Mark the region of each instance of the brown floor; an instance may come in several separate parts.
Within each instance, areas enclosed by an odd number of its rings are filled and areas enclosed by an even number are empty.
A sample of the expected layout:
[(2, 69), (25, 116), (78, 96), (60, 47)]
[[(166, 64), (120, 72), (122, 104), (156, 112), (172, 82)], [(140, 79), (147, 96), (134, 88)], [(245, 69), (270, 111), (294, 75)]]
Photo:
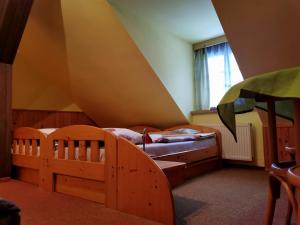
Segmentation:
[(14, 180), (0, 183), (0, 196), (16, 203), (21, 209), (21, 224), (26, 225), (101, 225), (159, 225), (153, 222), (103, 207), (103, 205), (77, 198), (57, 193), (49, 193), (42, 190), (35, 186)]
[[(177, 225), (261, 225), (263, 222), (263, 215), (266, 203), (267, 189), (267, 174), (263, 169), (243, 168), (228, 168), (219, 170), (191, 180), (180, 186), (173, 191), (175, 202)], [(282, 193), (282, 197), (278, 202), (276, 209), (273, 225), (277, 225), (284, 224), (284, 220), (287, 207), (287, 201), (285, 193)]]
[[(267, 188), (267, 174), (262, 170), (239, 168), (227, 168), (198, 177), (189, 181), (173, 190), (175, 204), (177, 225), (261, 225), (262, 221), (265, 204)], [(104, 207), (103, 205), (73, 197), (57, 193), (48, 193), (34, 186), (17, 181), (11, 180), (12, 181), (0, 183), (0, 196), (16, 202), (22, 211), (21, 217), (22, 225), (88, 225), (92, 224), (111, 225), (153, 225), (157, 224), (140, 218), (115, 211)], [(286, 198), (284, 194), (277, 207), (274, 225), (284, 224), (284, 218), (286, 210)]]

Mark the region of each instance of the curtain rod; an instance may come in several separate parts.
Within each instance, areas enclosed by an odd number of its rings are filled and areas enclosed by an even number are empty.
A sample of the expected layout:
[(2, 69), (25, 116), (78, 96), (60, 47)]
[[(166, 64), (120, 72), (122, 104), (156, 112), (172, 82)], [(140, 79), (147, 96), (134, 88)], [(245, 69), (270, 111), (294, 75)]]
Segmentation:
[(204, 48), (218, 44), (220, 44), (228, 41), (227, 40), (227, 39), (225, 35), (223, 35), (215, 38), (200, 42), (193, 44), (193, 49), (196, 50)]

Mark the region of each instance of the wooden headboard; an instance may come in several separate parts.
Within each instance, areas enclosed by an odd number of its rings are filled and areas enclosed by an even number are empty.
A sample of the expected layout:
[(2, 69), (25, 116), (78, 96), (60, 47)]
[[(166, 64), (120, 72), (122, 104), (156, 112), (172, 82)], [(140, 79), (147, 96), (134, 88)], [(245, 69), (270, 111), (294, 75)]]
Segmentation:
[(148, 132), (157, 132), (161, 131), (160, 129), (153, 127), (145, 125), (138, 125), (140, 126), (136, 126), (128, 127), (128, 129), (135, 131), (139, 133), (143, 133), (143, 132), (146, 127), (147, 131)]
[(58, 128), (70, 125), (90, 125), (97, 126), (97, 124), (83, 112), (59, 111), (37, 110), (35, 110), (13, 109), (12, 117), (13, 129), (18, 127), (22, 127), (45, 128), (50, 128), (48, 127)]

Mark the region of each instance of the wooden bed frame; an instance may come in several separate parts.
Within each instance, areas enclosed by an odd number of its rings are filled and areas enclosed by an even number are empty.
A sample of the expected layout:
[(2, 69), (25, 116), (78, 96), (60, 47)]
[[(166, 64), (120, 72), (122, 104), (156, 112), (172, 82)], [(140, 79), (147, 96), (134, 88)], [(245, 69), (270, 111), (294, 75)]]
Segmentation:
[[(175, 225), (175, 216), (173, 198), (169, 182), (166, 176), (153, 159), (131, 142), (112, 133), (96, 127), (85, 125), (74, 125), (58, 129), (46, 137), (43, 133), (36, 129), (30, 128), (17, 128), (14, 132), (12, 155), (12, 162), (17, 179), (37, 185), (46, 190), (58, 192), (75, 196), (102, 203), (107, 207), (169, 225)], [(192, 171), (211, 167), (216, 168), (220, 165), (221, 149), (212, 150), (217, 154), (213, 156), (209, 153), (199, 156), (196, 161), (200, 161), (201, 167), (193, 167)], [(191, 159), (194, 154), (184, 156), (178, 154), (164, 159), (165, 160), (180, 160), (188, 163), (191, 168), (195, 161)], [(214, 129), (187, 125), (170, 128), (169, 130), (185, 127), (200, 130), (204, 132), (217, 132), (217, 141), (220, 147), (220, 133)], [(104, 142), (105, 148), (105, 161), (99, 161), (99, 141)], [(78, 143), (79, 160), (75, 160), (75, 147)], [(87, 142), (90, 149), (91, 160), (87, 161)], [(68, 146), (67, 159), (64, 158), (66, 145)], [(25, 155), (17, 149), (25, 148)], [(194, 175), (194, 172), (186, 171), (187, 175)], [(58, 158), (53, 156), (56, 149)]]
[(41, 149), (45, 149), (46, 140), (46, 136), (41, 132), (37, 129), (28, 127), (19, 128), (15, 129), (13, 135), (12, 156), (13, 172), (13, 176), (17, 178), (22, 181), (23, 181), (37, 185), (42, 186), (43, 168), (42, 163), (46, 157), (45, 157), (44, 153), (46, 152)]
[(197, 130), (203, 133), (209, 133), (213, 132), (216, 133), (216, 146), (210, 147), (210, 148), (188, 151), (174, 153), (162, 156), (155, 157), (152, 159), (159, 160), (179, 162), (183, 162), (186, 163), (184, 174), (185, 178), (188, 179), (202, 174), (215, 169), (221, 168), (222, 164), (221, 132), (213, 128), (203, 126), (195, 125), (179, 125), (181, 126), (176, 126), (163, 130), (154, 127), (148, 126), (139, 126), (129, 127), (129, 129), (142, 133), (145, 128), (146, 128), (148, 132), (170, 131), (182, 128), (188, 128), (192, 129)]
[[(152, 159), (130, 142), (100, 128), (84, 125), (75, 125), (58, 129), (46, 137), (45, 135), (38, 130), (31, 128), (19, 128), (14, 131), (12, 154), (12, 162), (15, 172), (15, 178), (37, 185), (46, 190), (59, 192), (91, 200), (102, 203), (107, 207), (169, 225), (175, 225), (173, 197), (168, 180), (163, 172)], [(99, 141), (103, 141), (105, 145), (105, 161), (98, 161), (97, 150)], [(86, 148), (85, 143), (90, 141), (91, 155), (91, 161), (86, 160)], [(79, 142), (79, 160), (74, 160), (75, 150), (75, 141)], [(68, 159), (64, 159), (64, 147), (67, 142), (68, 148)], [(57, 148), (58, 154), (58, 158), (54, 158), (54, 149)], [(25, 154), (18, 151), (18, 148), (25, 148)]]

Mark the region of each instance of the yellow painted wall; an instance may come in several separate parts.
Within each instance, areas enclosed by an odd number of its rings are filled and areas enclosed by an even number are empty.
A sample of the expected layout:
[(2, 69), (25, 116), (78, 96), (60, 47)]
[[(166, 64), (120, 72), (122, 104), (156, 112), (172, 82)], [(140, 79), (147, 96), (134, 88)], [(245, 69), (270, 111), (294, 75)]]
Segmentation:
[(127, 126), (139, 124), (147, 124), (160, 127), (164, 127), (188, 122), (184, 115), (133, 41), (130, 37), (106, 0), (39, 0), (34, 2), (33, 8), (14, 64), (13, 95), (13, 107), (27, 109), (70, 110), (82, 110), (101, 126)]
[(112, 5), (125, 28), (133, 39), (155, 72), (169, 92), (186, 117), (189, 117), (190, 113), (194, 107), (194, 99), (193, 68), (194, 56), (192, 44), (185, 41), (172, 34), (160, 29), (141, 18), (129, 12), (126, 7), (126, 3), (119, 2)]
[(34, 3), (29, 19), (25, 29), (13, 67), (13, 98), (12, 102), (13, 108), (26, 109), (57, 110), (81, 111), (72, 98), (71, 91), (67, 58), (66, 53), (64, 31), (60, 2), (59, 0), (41, 0)]
[(71, 89), (78, 105), (92, 118), (101, 126), (127, 126), (145, 123), (162, 127), (187, 122), (184, 116), (162, 83), (126, 31), (109, 4), (104, 0), (91, 0), (87, 1), (77, 0), (62, 0), (62, 9), (65, 32), (67, 53), (71, 78)]
[[(255, 160), (253, 164), (254, 165), (263, 167), (264, 165), (264, 158), (263, 141), (263, 137), (262, 124), (258, 114), (256, 111), (237, 115), (236, 118), (237, 123), (252, 123), (253, 127), (255, 148), (254, 150), (255, 154)], [(215, 114), (205, 114), (192, 116), (192, 123), (195, 124), (205, 125), (206, 124), (217, 124), (221, 123), (221, 122), (216, 112)]]
[(213, 3), (228, 40), (236, 58), (242, 73), (245, 78), (262, 73), (290, 67), (299, 66), (299, 58), (300, 44), (299, 46), (300, 32), (299, 28), (300, 24), (299, 10), (300, 12), (300, 1), (294, 0), (290, 1), (282, 0), (253, 0), (249, 1), (233, 0), (212, 0)]

